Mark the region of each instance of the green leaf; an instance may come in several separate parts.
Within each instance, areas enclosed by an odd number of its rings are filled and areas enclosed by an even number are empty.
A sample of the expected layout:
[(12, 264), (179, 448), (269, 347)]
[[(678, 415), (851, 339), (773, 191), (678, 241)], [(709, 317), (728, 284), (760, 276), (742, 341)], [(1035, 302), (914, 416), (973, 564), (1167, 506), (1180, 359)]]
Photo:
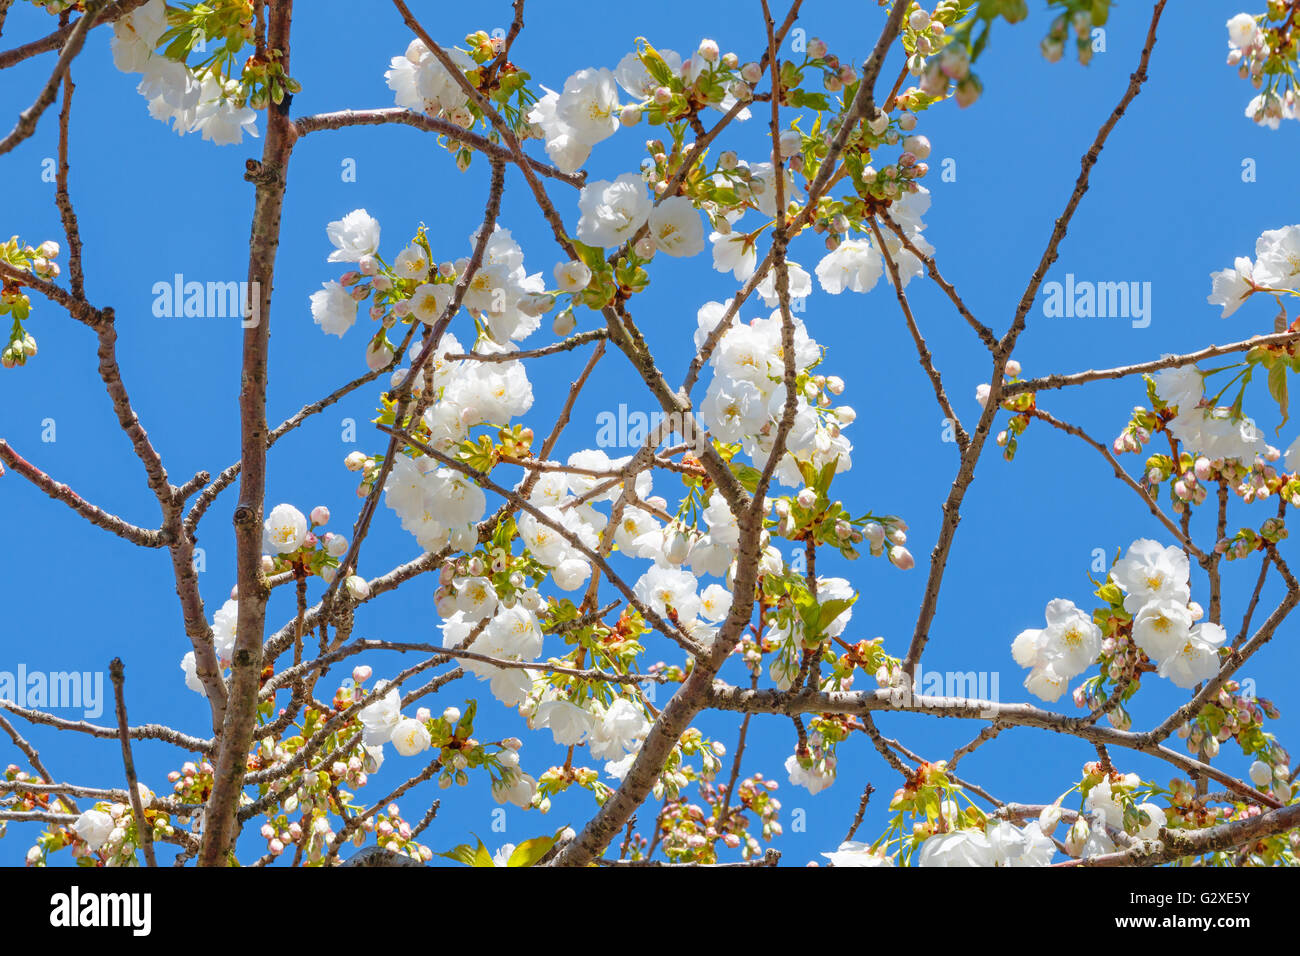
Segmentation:
[(823, 495), (829, 497), (829, 489), (832, 481), (837, 471), (838, 461), (838, 455), (835, 458), (825, 464), (818, 473), (815, 484), (813, 485), (814, 489)]
[(608, 267), (604, 257), (604, 252), (601, 248), (585, 244), (575, 239), (569, 238), (578, 254), (580, 260), (595, 272)]
[(827, 111), (831, 108), (825, 93), (795, 90), (790, 93), (788, 98), (791, 105), (800, 108), (810, 108), (820, 111)]
[(730, 464), (730, 468), (744, 488), (751, 493), (755, 492), (761, 477), (761, 472), (750, 466), (732, 461)]
[(855, 603), (857, 596), (855, 595), (849, 598), (837, 598), (821, 602), (817, 620), (817, 635), (822, 634), (836, 618)]
[(471, 867), (494, 867), (492, 856), (480, 839), (476, 837), (476, 847), (466, 844), (458, 845), (448, 852), (436, 854), (442, 857), (447, 858)]
[(1280, 432), (1283, 425), (1285, 425), (1289, 417), (1289, 400), (1287, 376), (1287, 368), (1285, 364), (1279, 364), (1270, 370), (1268, 377), (1268, 385), (1269, 393), (1278, 403), (1282, 419), (1276, 430)]
[(461, 739), (466, 739), (472, 735), (473, 731), (473, 725), (477, 707), (477, 699), (471, 699), (466, 701), (466, 706), (461, 718), (456, 727), (456, 736)]
[(645, 48), (639, 53), (640, 60), (655, 81), (661, 86), (670, 86), (674, 77), (673, 72), (659, 52), (647, 42), (642, 39)]
[(918, 805), (917, 809), (923, 812), (928, 820), (936, 820), (940, 814), (940, 800), (937, 792), (931, 788), (926, 788), (918, 793)]
[(728, 187), (714, 187), (711, 191), (710, 196), (712, 200), (722, 206), (733, 206), (738, 205), (740, 201), (739, 197), (734, 188)]
[(512, 853), (507, 862), (507, 867), (515, 868), (532, 866), (546, 854), (554, 845), (557, 839), (553, 836), (530, 839), (518, 845)]

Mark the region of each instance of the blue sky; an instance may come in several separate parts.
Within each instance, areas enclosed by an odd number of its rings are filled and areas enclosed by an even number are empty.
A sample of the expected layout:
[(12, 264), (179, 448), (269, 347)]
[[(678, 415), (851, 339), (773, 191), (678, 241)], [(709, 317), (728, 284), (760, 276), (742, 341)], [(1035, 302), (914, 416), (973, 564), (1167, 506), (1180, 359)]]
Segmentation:
[[(1208, 1), (1167, 10), (1146, 88), (1110, 139), (1049, 279), (1151, 282), (1151, 323), (1139, 329), (1123, 319), (1047, 318), (1037, 303), (1016, 354), (1028, 375), (1117, 365), (1272, 330), (1272, 309), (1252, 304), (1225, 322), (1205, 301), (1211, 272), (1250, 252), (1260, 231), (1294, 222), (1294, 123), (1272, 134), (1242, 117), (1251, 92), (1224, 63), (1230, 3)], [(245, 158), (261, 155), (260, 140), (226, 148), (175, 135), (149, 117), (134, 78), (112, 69), (107, 30), (99, 29), (74, 67), (71, 191), (80, 216), (90, 299), (117, 308), (120, 362), (137, 411), (177, 484), (204, 468), (216, 473), (238, 457), (239, 327), (233, 320), (154, 317), (152, 286), (178, 273), (205, 282), (244, 278), (253, 190), (242, 178)], [(1044, 62), (1037, 48), (1051, 18), (1040, 5), (1017, 27), (1000, 22), (978, 70), (986, 92), (969, 110), (947, 105), (924, 116), (920, 129), (933, 141), (927, 233), (944, 273), (986, 325), (1003, 332), (1077, 175), (1079, 158), (1125, 88), (1145, 36), (1150, 4), (1130, 0), (1116, 6), (1092, 65)], [(1058, 595), (1090, 607), (1094, 548), (1110, 554), (1139, 537), (1168, 537), (1094, 450), (1040, 425), (1031, 428), (1013, 465), (987, 452), (968, 496), (923, 669), (997, 672), (1002, 700), (1027, 699), (1008, 645)], [(162, 722), (202, 735), (207, 705), (185, 687), (177, 662), (187, 648), (167, 559), (94, 529), (13, 474), (1, 479), (7, 601), (0, 625), (0, 670), (104, 671), (115, 654), (125, 659), (131, 723)], [(426, 222), (439, 259), (467, 256), (484, 200), (489, 165), (479, 159), (463, 176), (430, 135), (397, 126), (312, 134), (294, 151), (272, 313), (269, 418), (274, 424), (363, 370), (364, 332), (328, 339), (312, 324), (306, 297), (339, 272), (327, 262), (326, 223), (362, 206), (381, 221), (387, 257)], [(865, 296), (813, 293), (804, 317), (856, 410), (854, 468), (834, 485), (853, 510), (903, 515), (919, 568), (904, 574), (881, 560), (822, 560), (819, 571), (846, 575), (862, 590), (848, 637), (884, 637), (890, 653), (905, 654), (956, 457), (888, 285)], [(0, 434), (30, 460), (95, 503), (140, 525), (157, 525), (157, 507), (97, 380), (92, 334), (37, 297), (30, 328), (42, 350), (26, 368), (0, 373)], [(757, 4), (661, 2), (652, 11), (551, 1), (531, 8), (511, 58), (552, 89), (583, 66), (614, 66), (638, 36), (685, 53), (705, 35), (750, 60), (765, 42)], [(388, 4), (300, 3), (293, 32), (294, 114), (393, 105), (382, 72), (410, 38)], [(868, 779), (878, 788), (860, 835), (875, 838), (897, 778), (862, 737), (840, 747), (839, 783), (815, 797), (787, 783), (781, 765), (795, 743), (785, 718), (755, 718), (744, 769), (780, 780), (784, 863), (801, 864), (839, 843)], [(357, 477), (341, 468), (347, 452), (382, 450), (369, 428), (377, 393), (363, 389), (277, 444), (270, 457), (269, 504), (329, 505), (336, 530), (349, 535)], [(1014, 729), (964, 761), (961, 772), (1004, 800), (1048, 802), (1076, 781), (1092, 747), (1055, 735)], [(631, 304), (670, 381), (681, 380), (699, 304), (734, 294), (732, 278), (712, 271), (706, 257), (655, 262), (650, 289)], [(557, 800), (548, 817), (507, 807), (505, 833), (492, 833), (492, 803), (484, 778), (448, 792), (426, 842), (444, 851), (475, 830), (491, 847), (582, 823), (595, 809), (583, 791)], [(988, 356), (937, 288), (918, 278), (907, 293), (960, 415), (973, 426), (975, 386), (989, 376)], [(56, 114), (51, 110), (33, 137), (5, 158), (5, 230), (31, 243), (64, 237), (41, 160), (56, 154)], [(593, 446), (601, 412), (654, 408), (621, 355), (610, 354), (580, 398), (560, 453)], [(98, 786), (122, 785), (117, 744), (23, 726), (57, 779)], [(1049, 394), (1042, 406), (1109, 441), (1146, 396), (1138, 381)], [(807, 0), (801, 25), (845, 60), (862, 61), (884, 17), (874, 4)], [(402, 640), (437, 639), (430, 577), (364, 607), (357, 635)], [(523, 767), (537, 775), (563, 754), (470, 680), (460, 680), (429, 704), (437, 710), (483, 696), (478, 737), (524, 736)], [(199, 577), (210, 617), (233, 585), (232, 490), (219, 500), (200, 529), (207, 570)], [(524, 247), (527, 269), (549, 274), (558, 252), (519, 175), (509, 174), (501, 221)], [(979, 730), (978, 723), (882, 714), (879, 727), (930, 759), (945, 757)], [(467, 32), (509, 25), (508, 2), (475, 5), (411, 4), (440, 42), (460, 43)], [(541, 434), (585, 360), (584, 351), (537, 361), (528, 368), (538, 400), (526, 420)], [(364, 550), (361, 571), (372, 576), (415, 556), (416, 543), (383, 508)], [(1281, 675), (1297, 661), (1288, 626), (1243, 671), (1264, 697), (1282, 698)], [(599, 146), (587, 167), (593, 180), (637, 169), (649, 130), (641, 125)], [(30, 103), (53, 62), (50, 55), (11, 69), (0, 92), (0, 115), (13, 117)], [(1181, 700), (1168, 683), (1149, 678), (1134, 706), (1135, 729), (1155, 723)], [(141, 777), (158, 790), (184, 757), (166, 745), (136, 744)], [(1227, 565), (1224, 622), (1233, 634), (1258, 566)], [(51, 18), (18, 3), (5, 26), (5, 48), (47, 32)], [(394, 755), (362, 794), (374, 798), (423, 765)], [(752, 120), (724, 144), (761, 161), (765, 127)], [(1120, 767), (1167, 784), (1167, 766), (1123, 752)], [(698, 725), (733, 748), (739, 716), (712, 715)], [(11, 826), (0, 862), (20, 863), (34, 832)], [(567, 222), (577, 223), (577, 193), (557, 182), (548, 189)], [(1260, 381), (1246, 406), (1270, 432), (1276, 422)], [(790, 250), (811, 271), (822, 251), (811, 234)], [(268, 617), (275, 628), (292, 615), (292, 594), (276, 594)], [(426, 785), (401, 803), (415, 819), (437, 792)], [(1300, 727), (1283, 700), (1276, 730), (1287, 744)], [(670, 646), (653, 646), (646, 660), (678, 660)], [(806, 832), (789, 832), (793, 809), (806, 810)], [(1239, 506), (1232, 528), (1264, 519)], [(347, 418), (358, 422), (356, 445), (341, 440)], [(1225, 770), (1245, 771), (1241, 756), (1219, 758)], [(263, 849), (255, 833), (244, 845), (249, 860)], [(955, 181), (938, 178), (944, 160), (955, 162)], [(1244, 160), (1254, 160), (1256, 181), (1242, 181)], [(341, 177), (346, 160), (355, 160), (356, 182)], [(380, 676), (402, 665), (372, 660)], [(1209, 515), (1195, 522), (1208, 546)], [(546, 326), (528, 345), (551, 341)]]

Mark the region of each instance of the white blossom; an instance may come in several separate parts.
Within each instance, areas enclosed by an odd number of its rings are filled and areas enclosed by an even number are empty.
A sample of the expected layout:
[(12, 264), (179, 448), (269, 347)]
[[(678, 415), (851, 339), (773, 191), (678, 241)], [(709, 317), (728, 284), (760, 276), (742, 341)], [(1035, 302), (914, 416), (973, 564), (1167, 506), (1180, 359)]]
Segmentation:
[(399, 720), (393, 728), (390, 739), (395, 749), (403, 756), (412, 756), (428, 749), (431, 744), (431, 736), (424, 723), (412, 718), (404, 718)]
[(106, 843), (116, 824), (111, 815), (101, 809), (90, 809), (81, 813), (71, 827), (80, 839), (84, 840), (91, 851), (97, 851)]
[(997, 857), (992, 844), (986, 835), (978, 830), (956, 829), (929, 836), (921, 846), (916, 865), (926, 867), (991, 867), (996, 865)]
[(1190, 568), (1187, 556), (1181, 549), (1173, 546), (1165, 547), (1150, 539), (1139, 539), (1130, 546), (1124, 558), (1116, 563), (1111, 572), (1111, 577), (1126, 593), (1124, 608), (1131, 613), (1136, 613), (1151, 600), (1174, 601), (1186, 604), (1190, 599), (1189, 574)]
[(352, 327), (357, 317), (357, 303), (343, 286), (336, 281), (332, 280), (324, 282), (321, 290), (310, 295), (310, 305), (313, 321), (320, 326), (323, 332), (341, 337)]
[(264, 532), (265, 546), (270, 554), (286, 554), (294, 552), (302, 547), (308, 531), (308, 523), (306, 518), (298, 509), (288, 504), (279, 504), (273, 508), (264, 523)]
[(356, 209), (344, 216), (341, 220), (330, 222), (327, 226), (327, 236), (336, 249), (327, 259), (331, 262), (358, 262), (364, 257), (374, 255), (378, 248), (380, 236), (380, 226), (377, 220), (372, 217), (363, 209)]
[(1209, 622), (1202, 622), (1193, 627), (1181, 645), (1161, 656), (1158, 669), (1159, 676), (1167, 678), (1180, 688), (1188, 689), (1215, 676), (1219, 671), (1219, 659), (1218, 650), (1224, 643), (1227, 637), (1225, 629), (1220, 625)]
[(651, 210), (649, 217), (650, 233), (655, 240), (656, 248), (667, 255), (675, 257), (692, 257), (704, 249), (704, 235), (702, 222), (699, 213), (690, 199), (683, 196), (667, 197)]
[(1208, 303), (1222, 306), (1222, 318), (1226, 318), (1234, 313), (1254, 290), (1253, 272), (1254, 268), (1249, 258), (1237, 257), (1233, 269), (1223, 270), (1211, 274), (1212, 290), (1207, 299)]
[(887, 855), (882, 851), (874, 850), (870, 844), (853, 841), (846, 841), (841, 843), (835, 851), (830, 853), (822, 853), (834, 867), (892, 867), (896, 865), (893, 857)]
[(613, 182), (600, 180), (583, 187), (579, 199), (581, 214), (577, 229), (578, 238), (585, 244), (605, 248), (618, 246), (630, 239), (648, 219), (652, 206), (640, 174), (628, 173), (620, 176)]
[(850, 240), (842, 241), (836, 249), (821, 260), (815, 271), (822, 288), (832, 294), (839, 294), (845, 290), (862, 293), (869, 291), (873, 288), (883, 273), (883, 264), (879, 252), (866, 240)]

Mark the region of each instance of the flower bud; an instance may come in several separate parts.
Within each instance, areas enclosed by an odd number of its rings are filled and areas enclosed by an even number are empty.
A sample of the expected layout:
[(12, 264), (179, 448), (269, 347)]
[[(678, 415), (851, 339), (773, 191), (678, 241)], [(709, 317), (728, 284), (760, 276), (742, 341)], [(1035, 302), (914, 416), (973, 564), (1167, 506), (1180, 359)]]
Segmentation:
[(564, 337), (572, 333), (577, 324), (575, 315), (570, 308), (558, 314), (553, 321), (552, 327), (555, 335), (559, 337)]
[(365, 357), (367, 366), (372, 371), (378, 371), (392, 362), (394, 353), (386, 339), (381, 338), (378, 343), (372, 342), (367, 349)]
[(1091, 828), (1085, 818), (1079, 817), (1071, 827), (1065, 840), (1065, 846), (1071, 856), (1078, 856), (1089, 837)]
[(667, 532), (665, 543), (665, 557), (672, 565), (679, 566), (684, 562), (689, 552), (690, 543), (685, 533), (679, 527)]
[(915, 564), (914, 558), (908, 550), (901, 545), (895, 545), (889, 549), (889, 559), (894, 565), (902, 570), (909, 570), (913, 568)]

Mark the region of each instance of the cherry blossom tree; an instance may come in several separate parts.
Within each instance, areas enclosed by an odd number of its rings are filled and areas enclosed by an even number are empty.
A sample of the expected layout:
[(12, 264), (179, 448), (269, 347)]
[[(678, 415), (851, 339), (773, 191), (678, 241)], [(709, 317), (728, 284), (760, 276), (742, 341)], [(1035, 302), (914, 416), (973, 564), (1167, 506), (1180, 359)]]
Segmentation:
[[(971, 311), (926, 237), (929, 111), (977, 107), (990, 30), (1027, 17), (1027, 0), (901, 0), (879, 8), (877, 36), (787, 51), (802, 5), (752, 4), (767, 42), (739, 53), (708, 37), (685, 56), (638, 38), (566, 78), (512, 59), (512, 45), (539, 8), (514, 0), (509, 30), (445, 38), (400, 0), (391, 1), (409, 34), (384, 73), (393, 104), (304, 116), (293, 107), (292, 0), (29, 0), (52, 15), (52, 32), (0, 52), (0, 70), (51, 53), (50, 76), (0, 145), (11, 154), (43, 123), (59, 125), (57, 201), (65, 236), (15, 238), (0, 247), (6, 376), (39, 359), (31, 311), (59, 312), (94, 335), (101, 383), (160, 510), (157, 522), (139, 526), (92, 503), (0, 439), (2, 469), (130, 546), (167, 552), (185, 635), (146, 636), (178, 661), (177, 691), (205, 698), (208, 720), (186, 729), (127, 721), (124, 663), (114, 661), (115, 722), (99, 726), (0, 699), (0, 727), (17, 751), (0, 784), (0, 818), (9, 839), (31, 839), (28, 862), (115, 866), (176, 864), (409, 865), (445, 858), (474, 866), (774, 865), (780, 856), (779, 777), (814, 794), (838, 783), (848, 833), (823, 855), (835, 866), (1294, 864), (1300, 835), (1288, 753), (1269, 727), (1278, 710), (1233, 679), (1293, 612), (1300, 590), (1283, 552), (1288, 506), (1300, 506), (1300, 441), (1279, 452), (1244, 409), (1274, 401), (1285, 422), (1300, 333), (1286, 306), (1300, 290), (1300, 226), (1262, 220), (1255, 252), (1210, 277), (1208, 302), (1249, 318), (1270, 300), (1280, 309), (1262, 333), (1117, 368), (1024, 376), (1014, 351), (1108, 141), (1148, 78), (1168, 0), (1156, 1), (1127, 88), (1097, 131), (1004, 329)], [(87, 296), (67, 156), (75, 61), (90, 37), (110, 33), (115, 67), (135, 75), (153, 118), (220, 147), (261, 139), (244, 177), (255, 188), (238, 382), (240, 459), (221, 470), (174, 477), (151, 440), (119, 366), (114, 309)], [(1008, 462), (1046, 428), (1071, 435), (1088, 465), (1100, 457), (1162, 533), (1133, 541), (1085, 590), (1045, 600), (1043, 627), (1007, 634), (1007, 659), (1025, 670), (1023, 703), (925, 694), (917, 681), (976, 467), (992, 443)], [(819, 345), (802, 303), (817, 289), (896, 306), (958, 451), (938, 535), (924, 561), (909, 552), (907, 520), (853, 503), (851, 432), (871, 431), (839, 397), (851, 388), (852, 362)], [(272, 298), (290, 158), (338, 129), (386, 124), (422, 130), (447, 179), (487, 169), (481, 221), (405, 233), (359, 209), (322, 226), (332, 249), (309, 303)], [(340, 520), (325, 506), (267, 499), (275, 443), (314, 416), (361, 389), (375, 400), (374, 429), (340, 465), (359, 476), (359, 511)], [(1080, 739), (1096, 754), (1048, 805), (1008, 802), (958, 773), (961, 760), (1015, 726)], [(1258, 90), (1245, 115), (1272, 128), (1295, 116), (1298, 2), (1276, 0), (1228, 21), (1229, 61)], [(664, 373), (637, 320), (638, 298), (672, 258), (706, 256), (736, 283), (731, 299), (698, 303), (691, 362), (680, 382)], [(556, 454), (574, 405), (597, 364), (620, 353), (636, 372), (625, 384), (665, 413), (632, 455), (615, 459), (599, 448)], [(281, 341), (317, 334), (305, 316), (369, 368), (276, 425), (267, 418), (269, 330)], [(453, 788), (476, 778), (536, 819), (534, 838), (493, 849), (469, 834), (431, 840), (436, 800), (408, 819), (395, 804), (426, 781)], [(829, 555), (926, 577), (911, 637), (899, 643), (855, 637), (855, 582), (817, 572)], [(907, 295), (913, 280), (940, 288), (989, 372), (974, 401), (951, 399)], [(64, 782), (23, 735), (29, 723), (120, 745), (125, 779)], [(442, 638), (433, 644), (358, 636), (367, 608), (401, 586), (436, 588), (428, 612)], [(193, 562), (199, 524), (225, 492), (235, 495), (230, 596), (201, 593)], [(1142, 402), (1109, 442), (1052, 413), (1053, 393), (1111, 384)], [(872, 747), (898, 781), (883, 833), (861, 831), (873, 784), (837, 780), (837, 750)], [(974, 736), (949, 756), (883, 736), (874, 719), (883, 712), (969, 720)], [(1056, 0), (1042, 55), (1056, 62), (1072, 42), (1085, 63), (1110, 0)], [(535, 763), (528, 739), (481, 740), (474, 731), (479, 708), (509, 708), (568, 753), (561, 766)], [(556, 355), (585, 356), (554, 421), (532, 421), (534, 367)], [(585, 170), (606, 139), (649, 135), (641, 168), (598, 181)], [(501, 216), (505, 190), (518, 191), (553, 235), (553, 246), (524, 251)], [(1131, 700), (1157, 681), (1185, 690), (1187, 701), (1154, 726), (1133, 727)], [(376, 524), (401, 525), (421, 551), (405, 564), (362, 552)], [(746, 736), (782, 732), (792, 737), (784, 767), (746, 767)], [(132, 745), (145, 739), (176, 748), (168, 780), (137, 779)], [(544, 818), (553, 798), (571, 788), (590, 792), (587, 821), (556, 829)], [(1254, 593), (1225, 595), (1221, 570), (1231, 560), (1259, 566)], [(744, 122), (764, 129), (765, 152), (744, 159), (727, 141)], [(696, 726), (704, 713), (734, 714), (737, 738), (719, 741)], [(401, 784), (378, 794), (369, 779), (387, 761), (405, 766)], [(1168, 776), (1146, 780), (1125, 766), (1134, 754), (1161, 761)], [(1221, 747), (1251, 759), (1245, 779), (1216, 763)], [(41, 349), (79, 347), (52, 318)], [(296, 596), (287, 620), (269, 610), (279, 588)], [(1279, 603), (1259, 605), (1272, 581), (1285, 585)]]

